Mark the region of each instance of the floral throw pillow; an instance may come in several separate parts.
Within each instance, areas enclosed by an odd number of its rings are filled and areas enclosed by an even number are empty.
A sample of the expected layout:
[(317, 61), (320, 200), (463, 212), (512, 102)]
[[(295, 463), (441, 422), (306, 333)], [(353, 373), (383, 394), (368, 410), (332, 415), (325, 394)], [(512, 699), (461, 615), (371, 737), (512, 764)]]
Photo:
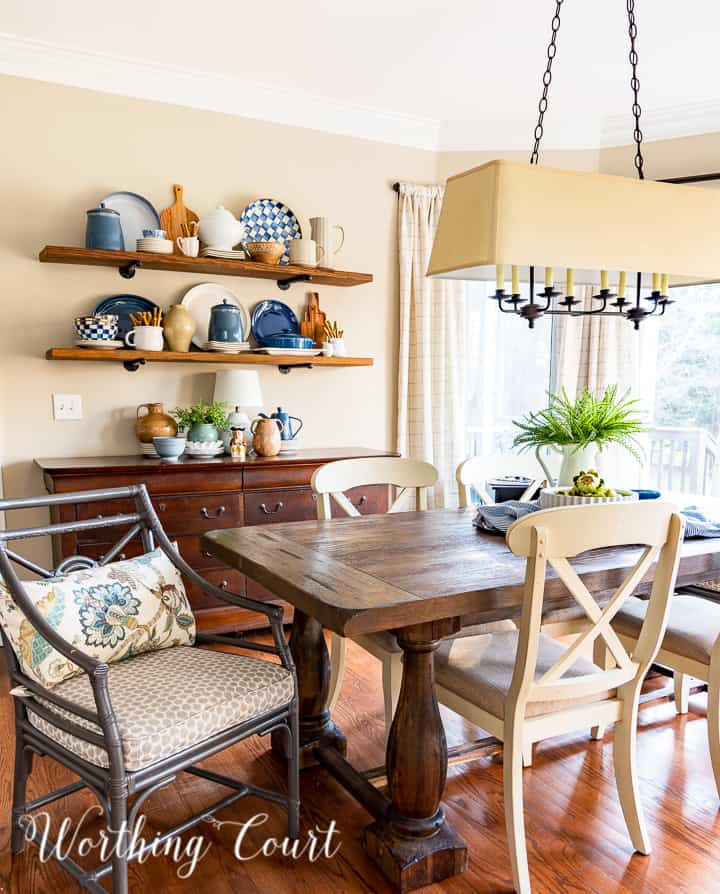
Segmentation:
[[(103, 662), (113, 663), (144, 652), (194, 643), (196, 626), (180, 574), (160, 548), (139, 557), (77, 571), (49, 580), (23, 582), (26, 593), (51, 626), (71, 644), (83, 652)], [(15, 604), (7, 587), (0, 580), (0, 622), (17, 656), (24, 674), (46, 687), (51, 687), (82, 672), (81, 668), (58, 652), (36, 631)]]

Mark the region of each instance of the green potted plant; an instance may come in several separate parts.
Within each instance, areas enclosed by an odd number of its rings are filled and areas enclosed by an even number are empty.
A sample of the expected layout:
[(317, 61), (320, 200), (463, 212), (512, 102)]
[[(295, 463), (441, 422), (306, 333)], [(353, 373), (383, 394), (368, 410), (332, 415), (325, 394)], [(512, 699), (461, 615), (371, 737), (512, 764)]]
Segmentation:
[(525, 450), (535, 449), (536, 455), (549, 481), (553, 479), (540, 454), (541, 448), (550, 447), (564, 454), (558, 479), (558, 485), (570, 485), (580, 472), (596, 466), (595, 460), (597, 452), (612, 444), (618, 444), (626, 449), (640, 462), (642, 449), (636, 437), (649, 429), (642, 421), (637, 409), (639, 401), (628, 397), (628, 391), (619, 396), (617, 384), (606, 388), (601, 398), (584, 389), (571, 400), (564, 387), (558, 395), (549, 394), (549, 407), (534, 413), (530, 413), (521, 420), (512, 423), (520, 429), (512, 446)]
[(176, 417), (181, 428), (187, 431), (188, 442), (213, 442), (219, 440), (219, 431), (227, 427), (228, 423), (228, 416), (223, 403), (215, 402), (207, 404), (201, 401), (188, 408), (176, 407), (171, 414)]

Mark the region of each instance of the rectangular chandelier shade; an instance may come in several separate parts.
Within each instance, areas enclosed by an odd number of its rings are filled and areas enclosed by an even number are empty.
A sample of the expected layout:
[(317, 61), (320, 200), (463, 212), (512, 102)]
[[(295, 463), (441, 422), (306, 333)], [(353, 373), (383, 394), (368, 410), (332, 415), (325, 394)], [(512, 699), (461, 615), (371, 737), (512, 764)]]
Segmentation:
[(505, 265), (508, 280), (512, 264), (519, 268), (520, 279), (527, 282), (529, 266), (556, 268), (559, 282), (561, 269), (573, 268), (577, 284), (599, 284), (601, 271), (628, 271), (628, 284), (633, 274), (643, 272), (643, 284), (649, 285), (653, 273), (669, 273), (671, 286), (720, 281), (720, 191), (588, 172), (577, 172), (501, 160), (496, 160), (449, 178), (427, 275), (441, 278), (496, 281), (496, 265)]

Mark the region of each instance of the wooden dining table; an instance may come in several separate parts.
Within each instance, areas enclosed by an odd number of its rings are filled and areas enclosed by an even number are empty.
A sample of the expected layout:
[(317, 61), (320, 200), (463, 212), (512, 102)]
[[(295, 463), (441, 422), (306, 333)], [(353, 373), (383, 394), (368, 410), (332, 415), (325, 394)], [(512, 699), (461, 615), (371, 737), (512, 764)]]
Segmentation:
[[(525, 561), (512, 555), (502, 537), (481, 532), (472, 526), (473, 509), (452, 509), (218, 530), (205, 534), (203, 548), (292, 604), (295, 609), (290, 645), (297, 670), (301, 736), (301, 766), (324, 765), (375, 819), (364, 831), (365, 850), (400, 891), (408, 891), (461, 873), (467, 866), (467, 846), (447, 821), (441, 804), (447, 772), (447, 747), (434, 684), (434, 653), (440, 641), (467, 625), (520, 616)], [(387, 797), (346, 760), (346, 738), (327, 710), (330, 670), (324, 628), (344, 637), (393, 630), (404, 653), (402, 686), (386, 749)], [(639, 546), (592, 551), (572, 563), (589, 590), (601, 597), (619, 586), (639, 555)], [(679, 567), (678, 586), (720, 577), (720, 539), (686, 540)], [(560, 580), (549, 570), (543, 608), (547, 612), (576, 605)], [(285, 739), (277, 736), (272, 749), (284, 755)], [(651, 570), (637, 592), (649, 592), (652, 576)]]

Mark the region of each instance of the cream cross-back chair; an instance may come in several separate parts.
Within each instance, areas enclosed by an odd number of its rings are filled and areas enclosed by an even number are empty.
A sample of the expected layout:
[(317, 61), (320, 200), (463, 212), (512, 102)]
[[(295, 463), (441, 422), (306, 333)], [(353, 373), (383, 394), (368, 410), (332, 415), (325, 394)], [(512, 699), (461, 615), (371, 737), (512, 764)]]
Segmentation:
[[(546, 510), (520, 518), (507, 532), (507, 542), (514, 555), (527, 557), (524, 596), (518, 631), (443, 642), (436, 654), (436, 675), (439, 698), (452, 709), (458, 699), (464, 716), (504, 741), (503, 765), (506, 823), (515, 891), (526, 894), (531, 891), (524, 829), (522, 779), (523, 750), (532, 742), (594, 725), (614, 724), (614, 764), (620, 803), (633, 846), (646, 855), (651, 850), (638, 796), (635, 762), (637, 711), (641, 684), (663, 637), (676, 576), (683, 531), (682, 518), (666, 503), (639, 502), (634, 504), (586, 505)], [(588, 550), (630, 544), (644, 546), (640, 556), (604, 608), (600, 608), (568, 560)], [(551, 566), (589, 618), (589, 628), (568, 646), (540, 632), (547, 565)], [(616, 616), (656, 560), (657, 565), (649, 603), (637, 641), (629, 654), (612, 626)], [(612, 654), (616, 667), (603, 669), (582, 656), (598, 640)]]
[[(356, 487), (376, 485), (387, 485), (400, 490), (390, 506), (389, 513), (404, 508), (404, 491), (414, 490), (414, 508), (419, 511), (427, 509), (427, 489), (435, 485), (439, 477), (436, 468), (428, 463), (411, 459), (395, 458), (361, 458), (337, 461), (318, 468), (312, 477), (311, 486), (317, 498), (317, 515), (320, 520), (331, 520), (333, 502), (347, 515), (355, 517), (361, 514), (346, 495), (346, 491)], [(353, 637), (354, 641), (381, 662), (385, 718), (385, 735), (388, 736), (399, 694), (402, 676), (402, 652), (393, 633), (382, 632)], [(346, 639), (333, 633), (331, 637), (331, 671), (329, 706), (331, 711), (337, 702), (344, 674)], [(488, 630), (514, 629), (510, 621), (465, 628), (458, 636), (469, 635)]]

